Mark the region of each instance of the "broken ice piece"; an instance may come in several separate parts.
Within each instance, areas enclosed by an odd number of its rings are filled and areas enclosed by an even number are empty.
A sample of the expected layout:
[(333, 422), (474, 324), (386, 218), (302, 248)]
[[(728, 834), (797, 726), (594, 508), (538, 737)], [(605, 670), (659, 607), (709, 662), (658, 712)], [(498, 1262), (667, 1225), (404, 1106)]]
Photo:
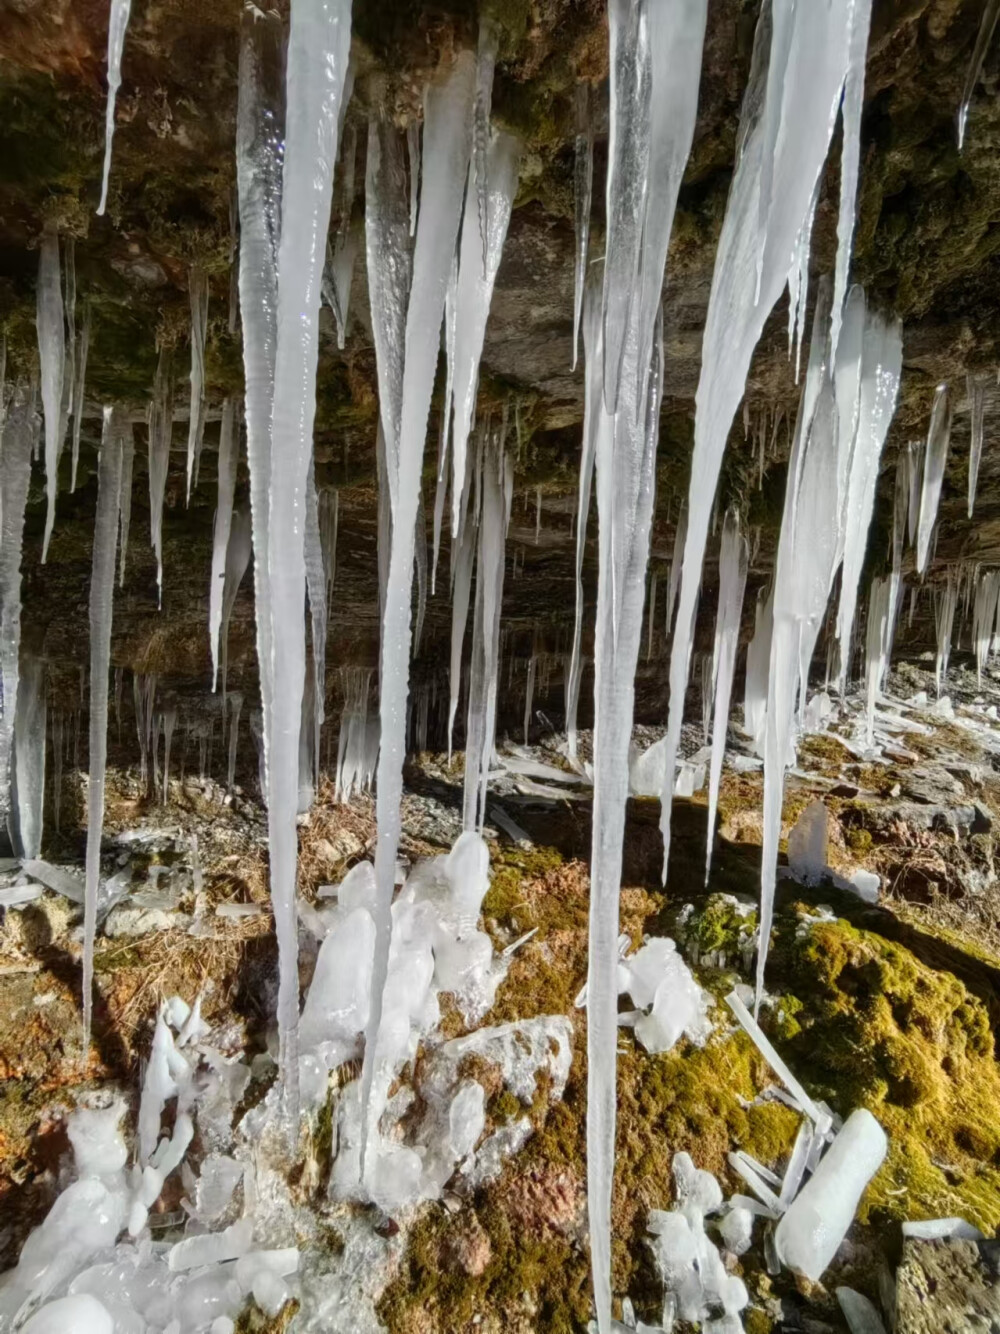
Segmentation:
[(719, 1225), (719, 1232), (725, 1247), (728, 1251), (737, 1256), (743, 1255), (751, 1246), (754, 1214), (749, 1209), (737, 1206), (729, 1209)]
[(937, 1218), (939, 1219), (905, 1221), (902, 1225), (902, 1233), (905, 1238), (924, 1240), (946, 1239), (950, 1240), (957, 1239), (976, 1241), (984, 1240), (984, 1233), (960, 1217)]
[(696, 1167), (690, 1155), (683, 1150), (674, 1155), (672, 1168), (679, 1204), (692, 1206), (702, 1214), (713, 1212), (722, 1205), (722, 1192), (718, 1182), (712, 1173)]
[(766, 1207), (775, 1214), (779, 1214), (781, 1210), (781, 1205), (778, 1197), (775, 1193), (759, 1175), (750, 1164), (733, 1152), (728, 1155), (728, 1162), (750, 1187)]
[(837, 1299), (852, 1334), (885, 1334), (885, 1327), (877, 1310), (870, 1300), (855, 1290), (841, 1285), (836, 1290)]
[(726, 1003), (770, 1066), (791, 1094), (795, 1097), (801, 1108), (813, 1121), (820, 1132), (824, 1134), (830, 1123), (830, 1116), (817, 1107), (774, 1048), (735, 991), (726, 996)]

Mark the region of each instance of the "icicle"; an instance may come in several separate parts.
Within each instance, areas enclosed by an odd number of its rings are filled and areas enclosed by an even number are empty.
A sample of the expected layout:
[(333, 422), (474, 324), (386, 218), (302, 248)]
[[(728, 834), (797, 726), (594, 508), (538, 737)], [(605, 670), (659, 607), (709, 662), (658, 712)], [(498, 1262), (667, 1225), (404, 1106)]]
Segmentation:
[(149, 481), (151, 541), (157, 560), (158, 601), (162, 608), (163, 575), (162, 534), (163, 512), (173, 425), (173, 349), (165, 345), (160, 352), (148, 418), (148, 473)]
[[(728, 434), (743, 393), (752, 356), (764, 324), (790, 277), (789, 258), (797, 253), (797, 241), (812, 214), (816, 191), (835, 123), (835, 111), (851, 60), (852, 0), (834, 0), (822, 5), (795, 5), (793, 0), (776, 0), (758, 22), (750, 80), (741, 114), (738, 157), (717, 252), (703, 342), (702, 367), (696, 399), (695, 439), (689, 487), (689, 519), (670, 669), (670, 693), (661, 824), (664, 840), (664, 870), (668, 859), (671, 786), (680, 735), (693, 632), (709, 519)], [(774, 187), (767, 189), (761, 175), (766, 169)]]
[(709, 880), (714, 839), (715, 822), (725, 749), (727, 729), (749, 555), (746, 538), (741, 531), (739, 515), (737, 509), (729, 509), (724, 517), (719, 566), (720, 583), (713, 658), (712, 677), (714, 681), (714, 714), (709, 789), (706, 858), (706, 885)]
[(959, 151), (963, 148), (968, 113), (974, 91), (979, 78), (986, 53), (992, 39), (1000, 14), (1000, 0), (987, 0), (973, 52), (968, 65), (957, 115), (957, 138)]
[(189, 423), (187, 453), (187, 502), (189, 506), (193, 479), (196, 475), (202, 446), (205, 409), (204, 393), (205, 379), (205, 352), (209, 298), (208, 277), (198, 265), (192, 265), (189, 272), (189, 292), (191, 323), (190, 331), (191, 353)]
[(458, 547), (452, 602), (452, 609), (448, 733), (448, 757), (451, 762), (454, 723), (459, 701), (462, 653), (470, 600), (472, 575), (475, 551), (475, 532), (472, 524), (467, 524)]
[(883, 578), (875, 577), (871, 583), (866, 630), (866, 742), (869, 747), (874, 744), (874, 726), (876, 701), (883, 682), (888, 663), (888, 656), (893, 610), (893, 583), (897, 576), (890, 575)]
[(958, 599), (958, 587), (952, 571), (949, 569), (943, 590), (936, 591), (934, 611), (937, 647), (935, 663), (935, 672), (936, 692), (940, 699), (942, 682), (946, 679), (951, 650), (954, 620)]
[(536, 486), (536, 493), (535, 534), (534, 541), (536, 547), (539, 543), (541, 527), (542, 509), (542, 490), (541, 486)]
[(232, 521), (237, 465), (237, 449), (233, 401), (227, 397), (223, 403), (218, 452), (217, 504), (214, 522), (210, 590), (210, 620), (209, 629), (213, 676), (213, 692), (218, 688), (219, 640), (221, 623), (226, 559)]
[(71, 493), (76, 491), (80, 443), (84, 405), (85, 381), (91, 332), (91, 308), (88, 300), (84, 307), (84, 315), (79, 344), (79, 353), (76, 359), (73, 407), (73, 426), (71, 472)]
[(314, 464), (310, 463), (307, 476), (304, 547), (306, 585), (310, 612), (312, 641), (313, 737), (312, 769), (317, 784), (320, 772), (320, 749), (321, 731), (325, 716), (326, 674), (326, 654), (328, 623), (328, 597), (319, 516), (319, 506), (314, 475)]
[(13, 799), (9, 827), (14, 853), (23, 860), (39, 858), (42, 844), (45, 783), (46, 719), (46, 697), (45, 666), (41, 660), (29, 658), (21, 664), (15, 709), (12, 778)]
[(526, 678), (525, 705), (524, 710), (524, 746), (529, 745), (529, 735), (532, 718), (534, 696), (537, 668), (538, 655), (533, 651), (529, 660)]
[(755, 627), (753, 636), (747, 650), (744, 703), (744, 733), (752, 739), (754, 753), (763, 758), (764, 729), (767, 703), (767, 693), (773, 620), (773, 593), (762, 587), (758, 592), (755, 614)]
[(45, 436), (45, 456), (47, 508), (41, 560), (45, 563), (54, 522), (58, 479), (58, 462), (62, 437), (62, 408), (65, 368), (64, 313), (60, 273), (59, 240), (56, 231), (47, 228), (41, 239), (39, 250), (39, 268), (37, 286), (37, 330)]
[(97, 210), (98, 217), (104, 214), (107, 201), (113, 141), (115, 129), (115, 106), (117, 93), (121, 83), (121, 66), (125, 36), (130, 16), (131, 0), (111, 0), (108, 33), (107, 68), (108, 91), (107, 96), (105, 135), (105, 147), (101, 195)]
[(65, 716), (61, 713), (54, 713), (52, 717), (53, 788), (52, 803), (54, 828), (57, 835), (61, 832), (62, 783), (66, 741), (65, 728)]
[(298, 747), (305, 668), (303, 515), (315, 417), (320, 285), (330, 215), (339, 113), (349, 55), (351, 22), (350, 0), (293, 0), (288, 41), (286, 84), (289, 90), (282, 185), (281, 237), (278, 254), (276, 345), (271, 432), (273, 455), (282, 463), (271, 471), (268, 536), (273, 664), (268, 807), (271, 897), (279, 948), (278, 1024), (281, 1048), (279, 1063), (291, 1126), (297, 1126), (298, 1088), (297, 1024), (298, 1016), (297, 927), (296, 898)]
[(10, 780), (15, 706), (18, 692), (22, 587), (22, 556), (25, 510), (31, 474), (31, 454), (34, 419), (30, 393), (22, 385), (18, 385), (5, 419), (0, 454), (0, 521), (2, 525), (0, 545), (0, 698), (0, 818), (10, 810)]
[(234, 692), (229, 696), (230, 720), (227, 778), (227, 787), (230, 792), (234, 790), (239, 738), (239, 725), (243, 702), (243, 695), (238, 692)]
[(977, 686), (981, 687), (982, 671), (989, 653), (998, 611), (998, 599), (1000, 599), (1000, 571), (990, 570), (981, 575), (977, 584), (973, 616), (972, 639), (976, 659), (977, 677)]
[(63, 260), (65, 335), (64, 367), (59, 450), (60, 462), (65, 445), (65, 438), (75, 402), (76, 386), (76, 353), (77, 349), (76, 318), (77, 291), (75, 261), (75, 238), (69, 234), (65, 239)]
[(942, 383), (936, 388), (924, 458), (917, 537), (916, 570), (921, 576), (926, 568), (931, 536), (935, 524), (949, 448), (952, 416), (948, 386)]
[(970, 429), (970, 453), (968, 483), (968, 518), (973, 516), (978, 476), (983, 445), (985, 382), (969, 374), (967, 378), (967, 389), (970, 405), (971, 422)]
[(577, 85), (575, 96), (577, 122), (575, 144), (574, 197), (575, 244), (573, 349), (572, 370), (576, 370), (584, 295), (589, 238), (593, 175), (593, 132), (590, 108), (591, 89), (588, 83), (582, 82)]
[(169, 770), (172, 739), (177, 719), (177, 707), (171, 707), (164, 710), (161, 716), (161, 721), (164, 738), (164, 759), (161, 790), (162, 794), (161, 805), (166, 806), (169, 801)]
[(665, 636), (669, 637), (673, 623), (673, 616), (680, 584), (688, 525), (688, 507), (686, 501), (682, 501), (675, 532), (673, 551), (668, 584)]
[(456, 253), (452, 263), (445, 300), (444, 335), (446, 362), (445, 394), (439, 435), (438, 466), (433, 519), (433, 556), (431, 572), (431, 594), (436, 592), (436, 574), (442, 525), (447, 492), (449, 448), (454, 382), (458, 269), (458, 257)]
[(125, 576), (130, 524), (133, 468), (135, 447), (132, 423), (126, 419), (121, 423), (122, 443), (122, 475), (120, 493), (119, 526), (119, 587), (123, 589)]
[(469, 160), (476, 63), (470, 53), (459, 53), (445, 82), (429, 88), (426, 95), (420, 209), (413, 263), (413, 283), (407, 314), (401, 424), (397, 456), (389, 458), (390, 494), (394, 496), (392, 547), (381, 651), (380, 688), (381, 739), (376, 790), (377, 840), (375, 864), (376, 894), (374, 909), (376, 936), (369, 1019), (366, 1028), (361, 1094), (362, 1117), (361, 1170), (363, 1177), (369, 1129), (377, 1126), (380, 1108), (370, 1107), (389, 950), (390, 912), (401, 823), (402, 767), (405, 756), (414, 531), (425, 435), (434, 379), (448, 274), (455, 247)]
[(224, 709), (227, 686), (228, 670), (228, 648), (229, 626), (237, 594), (248, 565), (252, 549), (251, 520), (244, 510), (238, 509), (233, 513), (222, 581), (222, 600), (220, 630), (221, 663), (222, 671), (222, 700)]
[(326, 592), (328, 623), (332, 608), (332, 596), (336, 573), (337, 538), (339, 519), (339, 491), (325, 488), (319, 494), (319, 524)]
[(417, 607), (413, 639), (413, 657), (418, 658), (420, 654), (427, 605), (428, 587), (428, 568), (425, 506), (422, 487), (420, 491), (415, 532), (415, 571), (417, 587)]
[(474, 115), (473, 148), (474, 168), (470, 178), (475, 180), (477, 207), (483, 274), (487, 274), (490, 231), (490, 212), (488, 148), (490, 141), (490, 123), (492, 88), (498, 44), (498, 35), (495, 23), (485, 14), (481, 14), (479, 24)]
[(240, 227), (239, 278), (245, 384), (245, 409), (253, 536), (256, 632), (262, 719), (262, 798), (266, 801), (273, 672), (269, 559), (269, 501), (271, 469), (271, 411), (273, 395), (277, 297), (276, 259), (280, 225), (283, 69), (281, 61), (283, 31), (280, 19), (260, 18), (259, 11), (243, 13), (239, 67), (236, 155)]
[(89, 1049), (93, 994), (93, 962), (100, 873), (100, 855), (104, 816), (111, 630), (122, 473), (122, 409), (115, 407), (104, 409), (104, 427), (98, 467), (98, 491), (89, 604), (90, 628), (90, 704), (89, 765), (83, 972), (84, 1050)]
[(323, 296), (330, 306), (334, 316), (337, 333), (337, 346), (342, 351), (345, 346), (355, 263), (361, 240), (361, 226), (352, 224), (342, 233), (338, 233), (332, 252), (328, 251), (322, 285)]
[(489, 235), (485, 267), (478, 252), (475, 218), (476, 194), (472, 187), (480, 185), (478, 155), (470, 166), (461, 238), (455, 320), (454, 413), (452, 447), (452, 536), (458, 535), (468, 440), (473, 421), (480, 361), (491, 300), (518, 180), (520, 149), (519, 141), (507, 133), (497, 131), (491, 137), (487, 161)]
[(856, 198), (860, 157), (860, 134), (866, 60), (871, 12), (871, 0), (853, 0), (850, 12), (850, 31), (848, 60), (841, 113), (843, 132), (838, 225), (838, 238), (831, 323), (831, 354), (836, 357), (838, 347), (843, 306), (846, 295), (850, 260), (856, 216)]
[(420, 173), (421, 145), (420, 136), (421, 130), (419, 121), (408, 122), (406, 133), (409, 175), (409, 234), (411, 238), (415, 236), (418, 216), (418, 208)]
[(648, 601), (647, 634), (647, 641), (646, 658), (648, 662), (651, 658), (653, 653), (653, 640), (657, 590), (657, 573), (654, 567), (650, 575)]
[(235, 188), (230, 192), (229, 209), (230, 237), (229, 254), (230, 277), (229, 292), (229, 305), (227, 325), (228, 332), (232, 338), (237, 334), (239, 317), (239, 272), (237, 260), (239, 241), (238, 214), (238, 193)]

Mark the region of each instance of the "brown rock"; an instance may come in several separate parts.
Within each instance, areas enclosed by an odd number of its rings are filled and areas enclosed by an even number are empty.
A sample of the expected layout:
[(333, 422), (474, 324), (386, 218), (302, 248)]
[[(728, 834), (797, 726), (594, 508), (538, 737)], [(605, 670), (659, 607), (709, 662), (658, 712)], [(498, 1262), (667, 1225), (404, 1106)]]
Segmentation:
[(1000, 1327), (1000, 1284), (998, 1280), (997, 1262), (1000, 1254), (996, 1243), (982, 1243), (966, 1240), (907, 1240), (904, 1245), (903, 1259), (897, 1274), (897, 1334), (990, 1334)]
[(483, 1274), (492, 1257), (492, 1249), (489, 1237), (475, 1216), (470, 1214), (468, 1220), (445, 1242), (443, 1260), (447, 1267), (474, 1278)]

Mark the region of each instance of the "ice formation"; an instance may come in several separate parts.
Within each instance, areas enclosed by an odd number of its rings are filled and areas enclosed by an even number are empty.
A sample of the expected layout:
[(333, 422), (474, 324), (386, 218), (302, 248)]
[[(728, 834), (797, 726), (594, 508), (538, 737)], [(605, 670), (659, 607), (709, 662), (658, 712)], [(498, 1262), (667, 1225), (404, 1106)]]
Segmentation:
[(104, 409), (104, 426), (98, 468), (98, 492), (94, 536), (89, 608), (91, 645), (90, 668), (90, 719), (84, 952), (83, 977), (84, 1045), (89, 1045), (92, 1012), (93, 958), (100, 877), (100, 857), (104, 815), (111, 633), (122, 474), (122, 429), (124, 410), (116, 406)]
[(934, 611), (937, 647), (935, 661), (935, 681), (937, 694), (940, 699), (942, 682), (947, 675), (951, 649), (954, 623), (958, 603), (959, 589), (953, 571), (949, 570), (943, 587), (935, 590)]
[(309, 468), (307, 479), (304, 548), (307, 592), (312, 640), (313, 742), (312, 771), (317, 782), (320, 774), (320, 748), (321, 732), (325, 717), (326, 673), (326, 655), (328, 620), (328, 591), (319, 516), (319, 503), (313, 468)]
[[(858, 24), (867, 29), (869, 1), (835, 0), (825, 6), (796, 6), (793, 0), (777, 0), (758, 22), (749, 84), (745, 93), (737, 139), (737, 161), (717, 252), (702, 348), (702, 367), (696, 399), (695, 436), (689, 488), (689, 515), (670, 668), (669, 775), (679, 742), (697, 601), (709, 524), (725, 445), (744, 387), (753, 353), (765, 322), (787, 283), (790, 291), (790, 317), (800, 324), (805, 311), (808, 248), (819, 183), (847, 76), (852, 78), (852, 99), (860, 94), (865, 50), (858, 36)], [(671, 786), (667, 781), (663, 797), (664, 874), (668, 863)], [(855, 195), (856, 182), (845, 179), (857, 164), (845, 152), (841, 162), (842, 197)]]
[(24, 385), (17, 385), (4, 421), (0, 454), (0, 819), (10, 810), (10, 776), (16, 701), (18, 692), (22, 583), (22, 552), (25, 511), (30, 480), (34, 415), (30, 393)]
[(335, 489), (325, 488), (320, 491), (318, 499), (319, 511), (319, 524), (328, 613), (328, 618), (332, 605), (332, 596), (336, 575), (337, 541), (339, 521), (339, 492)]
[(228, 648), (229, 626), (238, 591), (250, 560), (252, 546), (251, 521), (245, 510), (239, 509), (233, 513), (224, 566), (220, 629), (220, 652), (222, 680), (222, 694), (224, 703), (226, 693), (228, 674)]
[(924, 456), (916, 544), (916, 569), (918, 574), (923, 574), (926, 568), (942, 487), (950, 439), (952, 415), (948, 385), (939, 384), (935, 393)]
[(814, 886), (820, 884), (827, 872), (828, 834), (828, 813), (825, 804), (819, 800), (813, 800), (804, 808), (790, 832), (788, 839), (788, 860), (789, 870), (794, 879), (803, 885)]
[(627, 993), (638, 1010), (632, 1014), (619, 1016), (619, 1023), (626, 1023), (634, 1029), (636, 1038), (649, 1053), (658, 1054), (671, 1050), (683, 1035), (697, 1045), (703, 1045), (712, 1029), (708, 1014), (712, 999), (698, 984), (670, 938), (649, 938), (636, 953), (622, 960), (618, 967), (618, 988), (620, 993)]
[(873, 579), (870, 591), (866, 629), (866, 742), (871, 747), (874, 743), (875, 705), (881, 691), (891, 655), (892, 632), (898, 596), (898, 576), (893, 574), (882, 578)]
[(746, 661), (743, 732), (752, 739), (755, 753), (762, 757), (767, 700), (767, 688), (770, 660), (771, 639), (773, 624), (773, 591), (764, 587), (759, 590), (756, 604), (754, 633), (748, 646)]
[(727, 729), (749, 555), (746, 539), (741, 530), (738, 510), (729, 509), (724, 519), (719, 566), (720, 583), (713, 658), (714, 704), (708, 809), (706, 861), (706, 884), (710, 872), (718, 798), (725, 750)]
[(972, 519), (974, 507), (980, 463), (982, 454), (984, 430), (984, 411), (985, 385), (983, 380), (970, 374), (967, 378), (967, 386), (970, 411), (970, 451), (968, 477), (968, 517)]
[(406, 745), (406, 711), (411, 643), (411, 598), (415, 524), (426, 427), (432, 393), (446, 289), (459, 226), (463, 190), (469, 169), (476, 60), (468, 53), (460, 53), (445, 81), (426, 90), (420, 209), (413, 261), (413, 282), (407, 311), (400, 433), (396, 458), (388, 454), (389, 491), (393, 501), (391, 548), (383, 625), (380, 682), (381, 733), (378, 766), (376, 817), (378, 830), (375, 865), (377, 892), (375, 909), (376, 943), (372, 980), (372, 1003), (366, 1035), (361, 1100), (364, 1125), (372, 1090), (384, 986), (389, 962), (390, 908), (401, 821), (402, 771)]
[(959, 150), (963, 148), (968, 113), (974, 91), (981, 72), (983, 63), (1000, 15), (1000, 0), (987, 0), (974, 47), (968, 65), (957, 114), (957, 137)]
[(85, 383), (91, 331), (91, 310), (89, 301), (85, 301), (84, 314), (81, 332), (77, 341), (72, 402), (73, 427), (71, 469), (71, 492), (75, 492), (76, 488), (84, 403)]
[(688, 521), (688, 507), (685, 499), (681, 504), (676, 525), (666, 600), (666, 612), (665, 637), (670, 636), (680, 583), (683, 564), (683, 556), (686, 540)]
[(148, 440), (148, 471), (151, 543), (157, 559), (157, 577), (160, 605), (162, 605), (163, 577), (162, 536), (163, 513), (173, 425), (173, 365), (172, 348), (164, 343), (160, 350), (153, 391), (147, 418)]
[(295, 92), (288, 100), (283, 159), (281, 233), (278, 251), (271, 447), (283, 465), (270, 471), (267, 541), (273, 662), (271, 713), (268, 735), (268, 811), (271, 895), (279, 953), (278, 1023), (282, 1049), (281, 1070), (294, 1116), (297, 1076), (295, 1041), (298, 1017), (296, 894), (298, 749), (305, 670), (305, 579), (302, 516), (312, 449), (321, 278), (330, 213), (340, 109), (349, 54), (351, 21), (349, 0), (298, 0), (292, 9), (287, 51), (287, 87)]
[(340, 725), (335, 783), (336, 801), (348, 802), (354, 794), (370, 789), (377, 763), (379, 744), (379, 720), (368, 716), (368, 701), (372, 671), (364, 667), (341, 668), (342, 689), (344, 704)]
[(575, 239), (573, 346), (572, 369), (576, 369), (586, 276), (592, 196), (594, 143), (590, 104), (592, 92), (588, 83), (582, 82), (577, 86), (575, 97), (577, 123), (574, 152), (574, 217)]
[(189, 271), (190, 331), (191, 355), (189, 415), (187, 453), (187, 501), (189, 505), (192, 485), (197, 476), (203, 437), (205, 412), (204, 390), (205, 382), (205, 347), (207, 332), (209, 293), (207, 274), (199, 265), (192, 265)]
[(108, 33), (107, 64), (107, 80), (108, 84), (105, 131), (105, 145), (101, 194), (97, 210), (99, 216), (104, 214), (107, 201), (115, 123), (115, 108), (117, 93), (121, 83), (121, 66), (125, 37), (130, 15), (131, 0), (111, 0)]
[(22, 661), (18, 682), (14, 724), (14, 740), (11, 778), (13, 793), (11, 815), (8, 825), (15, 854), (23, 859), (37, 859), (40, 854), (43, 826), (45, 787), (46, 721), (46, 678), (44, 662), (36, 659)]
[(235, 419), (235, 404), (228, 397), (223, 403), (218, 452), (218, 464), (217, 505), (214, 519), (210, 589), (209, 630), (213, 678), (213, 690), (217, 688), (219, 661), (219, 640), (222, 617), (223, 590), (225, 575), (226, 557), (231, 529), (237, 465), (237, 435)]
[(125, 417), (121, 422), (122, 444), (122, 472), (119, 515), (119, 588), (124, 586), (131, 514), (132, 482), (135, 444), (132, 423)]
[(62, 411), (65, 371), (65, 330), (58, 233), (50, 228), (43, 233), (39, 246), (39, 266), (37, 286), (37, 331), (45, 437), (45, 457), (47, 508), (41, 563), (45, 562), (54, 522), (58, 476), (58, 465), (63, 433)]

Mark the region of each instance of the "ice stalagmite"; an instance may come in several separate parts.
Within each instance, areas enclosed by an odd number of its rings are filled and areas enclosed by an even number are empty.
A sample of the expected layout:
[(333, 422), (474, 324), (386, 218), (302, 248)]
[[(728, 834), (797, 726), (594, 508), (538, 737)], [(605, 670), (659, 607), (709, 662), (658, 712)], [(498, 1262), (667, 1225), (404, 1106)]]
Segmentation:
[(717, 252), (703, 342), (701, 374), (696, 398), (695, 438), (689, 488), (689, 517), (670, 669), (670, 699), (661, 823), (664, 839), (664, 869), (668, 860), (671, 790), (680, 733), (703, 558), (716, 487), (727, 437), (741, 397), (753, 352), (765, 322), (790, 277), (812, 218), (817, 189), (836, 119), (836, 113), (850, 61), (851, 0), (834, 0), (824, 5), (795, 5), (793, 0), (776, 0), (758, 22), (753, 61), (739, 126), (737, 163)]
[(304, 551), (307, 594), (309, 607), (312, 640), (313, 692), (313, 707), (312, 716), (314, 731), (313, 741), (312, 770), (316, 784), (320, 773), (320, 738), (325, 715), (327, 623), (328, 598), (319, 517), (319, 504), (312, 463), (307, 474)]
[(197, 474), (203, 438), (205, 406), (204, 396), (205, 376), (205, 352), (209, 300), (208, 277), (200, 266), (194, 265), (189, 270), (190, 331), (191, 353), (189, 421), (187, 452), (187, 501), (189, 505), (193, 480)]
[(44, 661), (30, 658), (21, 664), (16, 701), (12, 774), (13, 799), (9, 827), (15, 855), (23, 859), (34, 859), (40, 856), (42, 839), (45, 785), (46, 719), (46, 677)]
[(950, 440), (952, 414), (948, 385), (942, 384), (936, 388), (924, 457), (917, 533), (916, 568), (918, 574), (923, 574), (926, 568), (944, 476)]
[(130, 14), (131, 0), (111, 0), (108, 34), (107, 63), (108, 92), (107, 97), (105, 135), (105, 147), (101, 195), (97, 210), (99, 216), (104, 214), (107, 200), (115, 123), (115, 106), (117, 93), (121, 83), (121, 66), (125, 36)]
[(577, 121), (575, 143), (574, 193), (575, 253), (574, 280), (574, 313), (572, 369), (575, 371), (578, 353), (580, 328), (583, 308), (592, 198), (593, 170), (593, 133), (590, 108), (591, 92), (589, 83), (581, 82), (577, 87), (575, 95)]
[(720, 583), (713, 660), (714, 694), (714, 714), (710, 771), (706, 860), (706, 884), (710, 873), (718, 798), (725, 748), (727, 728), (749, 554), (746, 538), (741, 530), (738, 510), (729, 509), (724, 519), (719, 566)]
[(245, 386), (245, 409), (253, 539), (256, 630), (262, 717), (262, 773), (267, 774), (272, 686), (270, 574), (268, 565), (269, 527), (268, 503), (271, 469), (271, 417), (276, 339), (277, 282), (276, 271), (280, 218), (282, 138), (283, 32), (280, 19), (243, 13), (239, 65), (236, 158), (240, 227), (239, 280)]
[(582, 675), (583, 589), (582, 576), (598, 431), (612, 429), (611, 417), (603, 410), (603, 345), (601, 293), (595, 278), (587, 282), (584, 298), (583, 327), (586, 366), (584, 417), (576, 516), (575, 551), (575, 608), (573, 640), (568, 674), (566, 716), (567, 746), (569, 757), (575, 760), (577, 753), (577, 718)]
[(281, 1050), (280, 1068), (293, 1125), (297, 1123), (298, 1066), (295, 1036), (298, 1018), (296, 882), (299, 731), (305, 672), (305, 611), (304, 517), (307, 479), (312, 453), (322, 269), (330, 215), (339, 118), (350, 46), (351, 0), (293, 0), (288, 41), (286, 85), (289, 91), (285, 131), (271, 440), (274, 458), (281, 458), (281, 467), (271, 469), (268, 526), (273, 671), (268, 763), (268, 810), (271, 894), (279, 952), (278, 1024)]
[(970, 453), (968, 479), (968, 518), (972, 517), (974, 508), (979, 468), (982, 454), (984, 430), (984, 408), (985, 384), (983, 380), (970, 374), (966, 377), (971, 420), (970, 425)]
[(471, 163), (462, 229), (457, 288), (454, 382), (454, 410), (452, 448), (452, 535), (458, 534), (468, 440), (474, 417), (480, 360), (494, 284), (500, 261), (518, 178), (520, 150), (519, 141), (505, 132), (495, 131), (490, 139), (487, 163), (489, 231), (485, 266), (479, 248), (476, 222), (477, 196), (472, 184), (478, 184), (478, 157)]
[(217, 688), (219, 660), (219, 637), (221, 624), (226, 558), (231, 528), (237, 468), (237, 439), (233, 401), (228, 397), (223, 403), (218, 454), (217, 504), (214, 521), (210, 589), (209, 633), (213, 672), (213, 691)]
[(65, 359), (64, 309), (61, 283), (58, 233), (48, 228), (40, 240), (36, 319), (45, 435), (45, 455), (47, 508), (41, 560), (45, 563), (54, 522), (58, 476), (58, 463), (62, 439), (62, 406), (64, 389)]
[(378, 763), (375, 925), (376, 935), (369, 1020), (366, 1031), (361, 1097), (365, 1129), (362, 1135), (362, 1173), (368, 1128), (377, 1124), (378, 1110), (369, 1108), (389, 951), (390, 912), (401, 823), (402, 769), (406, 748), (406, 709), (411, 641), (411, 599), (415, 525), (425, 437), (436, 366), (448, 276), (458, 232), (464, 186), (469, 168), (476, 60), (469, 52), (460, 52), (445, 80), (429, 88), (426, 94), (420, 207), (413, 263), (413, 281), (407, 313), (401, 423), (397, 460), (391, 458), (389, 490), (395, 501), (392, 517), (392, 543), (381, 649), (380, 690), (381, 744)]
[(22, 553), (25, 511), (31, 472), (31, 455), (35, 416), (30, 391), (21, 384), (15, 386), (13, 398), (6, 415), (0, 447), (0, 513), (2, 520), (0, 531), (0, 820), (10, 810), (10, 774), (15, 706), (18, 691), (21, 613)]
[(975, 87), (980, 75), (984, 59), (1000, 17), (1000, 0), (987, 0), (974, 48), (968, 65), (957, 115), (957, 136), (959, 151), (963, 146), (968, 113)]
[(149, 485), (151, 542), (157, 559), (159, 600), (162, 607), (163, 573), (162, 536), (163, 512), (173, 425), (173, 355), (171, 347), (164, 345), (160, 351), (148, 417), (148, 479)]
[[(599, 570), (595, 641), (594, 791), (587, 994), (588, 1026), (587, 1166), (591, 1259), (599, 1330), (611, 1330), (611, 1196), (615, 1148), (619, 901), (626, 800), (628, 795), (628, 753), (633, 723), (634, 679), (640, 642), (655, 481), (655, 459), (658, 440), (662, 367), (660, 334), (654, 339), (653, 364), (647, 377), (637, 364), (639, 334), (633, 319), (624, 355), (618, 408), (612, 429), (597, 429), (596, 476), (599, 536)], [(640, 404), (634, 399), (640, 382), (647, 384), (647, 400)]]
[(89, 610), (90, 622), (90, 702), (89, 765), (83, 975), (84, 1049), (89, 1046), (92, 1013), (93, 959), (100, 873), (100, 856), (104, 814), (111, 631), (122, 470), (122, 440), (123, 410), (115, 406), (104, 410), (104, 427), (98, 469), (98, 492), (94, 534)]
[(125, 418), (121, 423), (122, 439), (122, 474), (120, 494), (119, 525), (119, 588), (124, 587), (131, 512), (132, 482), (135, 444), (132, 423)]

